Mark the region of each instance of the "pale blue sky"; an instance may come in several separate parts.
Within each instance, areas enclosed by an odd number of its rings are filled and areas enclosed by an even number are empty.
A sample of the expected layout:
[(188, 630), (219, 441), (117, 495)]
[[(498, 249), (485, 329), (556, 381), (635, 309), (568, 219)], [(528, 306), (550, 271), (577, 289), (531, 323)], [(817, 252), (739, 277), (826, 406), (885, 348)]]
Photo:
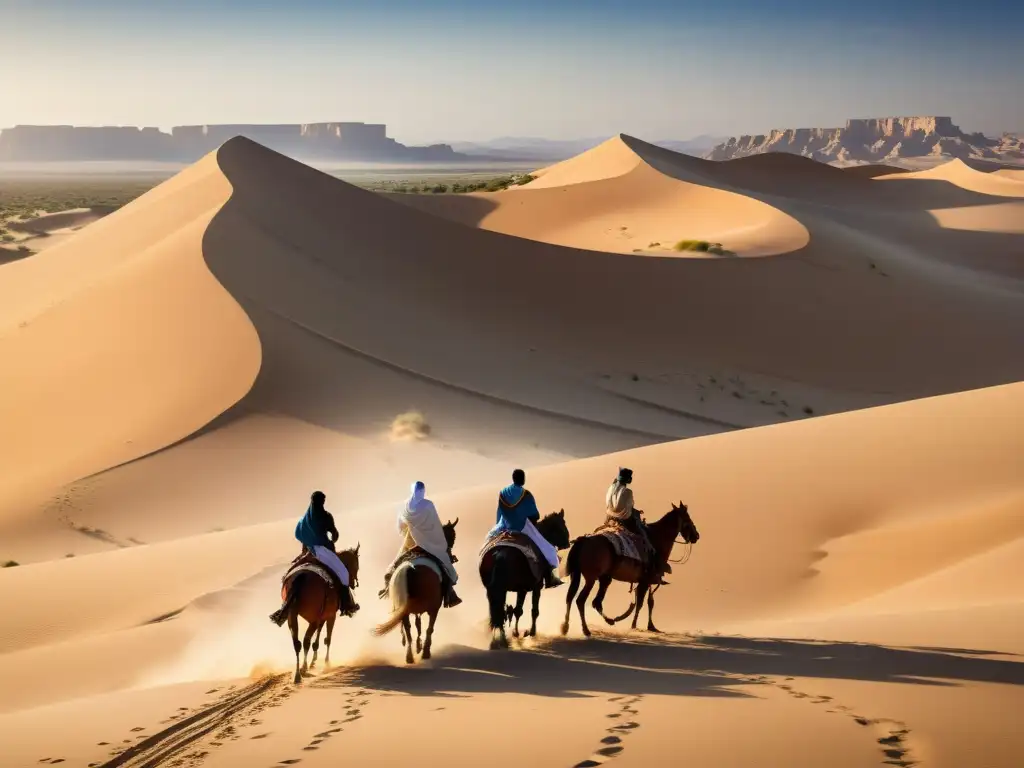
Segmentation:
[(170, 125), (227, 122), (304, 122), (347, 120), (388, 123), (390, 135), (404, 142), (484, 139), (502, 135), (578, 138), (625, 132), (652, 139), (759, 132), (775, 127), (839, 125), (848, 117), (945, 113), (967, 130), (1024, 130), (1024, 47), (1016, 37), (1024, 27), (1024, 2), (1007, 0), (965, 3), (881, 0), (808, 2), (800, 0), (675, 0), (555, 0), (494, 4), (461, 0), (394, 0), (387, 2), (220, 0), (0, 0), (0, 127), (21, 123)]

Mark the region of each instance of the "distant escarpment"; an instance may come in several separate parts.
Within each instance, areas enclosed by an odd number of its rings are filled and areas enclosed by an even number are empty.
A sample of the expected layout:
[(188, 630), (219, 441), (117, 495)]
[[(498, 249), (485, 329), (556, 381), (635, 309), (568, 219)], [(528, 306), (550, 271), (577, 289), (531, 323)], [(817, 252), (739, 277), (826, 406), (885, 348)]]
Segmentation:
[(852, 119), (842, 128), (806, 128), (775, 130), (766, 135), (734, 137), (712, 149), (705, 157), (712, 160), (726, 160), (771, 152), (782, 152), (800, 155), (824, 162), (842, 164), (866, 162), (889, 162), (915, 158), (946, 158), (1004, 160), (1024, 160), (1020, 136), (1005, 134), (999, 138), (991, 138), (979, 133), (966, 134), (947, 117), (925, 116)]
[(417, 147), (406, 146), (387, 136), (385, 124), (343, 123), (283, 124), (277, 125), (237, 124), (178, 126), (167, 133), (151, 127), (142, 128), (118, 126), (98, 127), (21, 125), (0, 131), (0, 161), (19, 161), (34, 162), (99, 160), (193, 162), (235, 136), (243, 136), (284, 154), (301, 159), (324, 160), (439, 162), (464, 158), (446, 144)]

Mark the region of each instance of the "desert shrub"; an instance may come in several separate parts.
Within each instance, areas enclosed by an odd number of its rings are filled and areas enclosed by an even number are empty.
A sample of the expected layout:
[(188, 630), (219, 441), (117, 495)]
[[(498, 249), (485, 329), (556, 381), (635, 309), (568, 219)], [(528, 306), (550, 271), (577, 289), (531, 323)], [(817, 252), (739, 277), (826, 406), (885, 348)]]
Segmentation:
[(422, 413), (415, 411), (409, 411), (395, 417), (390, 427), (390, 436), (393, 441), (414, 441), (427, 439), (431, 432), (431, 427)]
[(5, 242), (13, 242), (15, 238), (14, 236), (8, 233), (3, 233), (5, 234), (0, 235), (0, 241)]
[(805, 406), (803, 409), (803, 412), (808, 415), (812, 415), (814, 413), (813, 409), (809, 406)]
[(8, 568), (20, 566), (18, 562), (13, 560), (8, 560), (3, 564), (3, 568)]
[(686, 251), (705, 252), (724, 256), (735, 255), (734, 253), (724, 248), (721, 243), (712, 243), (708, 241), (698, 240), (681, 240), (673, 246), (676, 251)]
[(529, 183), (537, 178), (529, 174), (525, 174), (514, 178), (515, 179), (513, 183), (518, 186), (521, 186)]
[(431, 192), (435, 194), (442, 194), (448, 192), (448, 186), (445, 184), (437, 184), (431, 188)]

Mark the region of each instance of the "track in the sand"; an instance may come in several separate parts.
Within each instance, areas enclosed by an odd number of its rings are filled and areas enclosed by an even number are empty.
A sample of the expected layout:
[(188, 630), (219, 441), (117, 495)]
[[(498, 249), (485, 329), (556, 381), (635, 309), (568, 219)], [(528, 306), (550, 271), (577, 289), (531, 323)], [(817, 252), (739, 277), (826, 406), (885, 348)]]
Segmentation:
[[(202, 763), (210, 750), (226, 742), (239, 739), (241, 730), (259, 724), (257, 715), (268, 707), (277, 706), (292, 694), (285, 684), (285, 674), (269, 677), (238, 690), (230, 692), (215, 703), (194, 712), (174, 716), (177, 722), (161, 731), (116, 754), (107, 762), (91, 764), (90, 768), (154, 768), (165, 765), (181, 768), (192, 768)], [(212, 733), (213, 739), (206, 740)]]
[[(90, 764), (90, 768), (156, 768), (161, 765), (176, 768), (198, 768), (216, 747), (242, 738), (262, 722), (256, 715), (268, 708), (279, 706), (299, 690), (281, 675), (267, 678), (239, 689), (232, 689), (213, 704), (190, 712), (184, 708), (163, 723), (174, 723), (152, 736), (137, 735), (138, 742), (125, 748), (133, 740), (125, 738), (107, 762)], [(838, 703), (828, 696), (807, 693), (793, 685), (794, 678), (775, 675), (754, 675), (706, 669), (699, 672), (713, 674), (720, 679), (747, 685), (768, 685), (806, 703), (822, 706), (821, 712), (847, 717), (856, 728), (873, 729), (881, 764), (905, 768), (919, 765), (908, 743), (911, 731), (904, 722), (887, 718), (870, 716)], [(313, 689), (341, 689), (345, 696), (341, 716), (326, 723), (311, 736), (301, 752), (318, 751), (351, 724), (361, 720), (374, 692), (358, 683), (359, 676), (343, 668), (331, 674), (310, 680)], [(575, 764), (571, 768), (593, 768), (622, 755), (628, 744), (628, 737), (640, 727), (640, 707), (645, 697), (640, 692), (609, 697), (610, 710), (603, 736), (593, 752)], [(666, 637), (646, 640), (656, 646), (684, 648), (688, 646), (699, 647), (692, 639), (673, 640)], [(302, 752), (271, 761), (267, 768), (281, 768), (302, 762)], [(534, 652), (568, 661), (576, 661), (547, 647)], [(254, 740), (266, 738), (269, 733), (257, 732), (247, 738)], [(585, 649), (588, 642), (571, 643), (571, 648)]]

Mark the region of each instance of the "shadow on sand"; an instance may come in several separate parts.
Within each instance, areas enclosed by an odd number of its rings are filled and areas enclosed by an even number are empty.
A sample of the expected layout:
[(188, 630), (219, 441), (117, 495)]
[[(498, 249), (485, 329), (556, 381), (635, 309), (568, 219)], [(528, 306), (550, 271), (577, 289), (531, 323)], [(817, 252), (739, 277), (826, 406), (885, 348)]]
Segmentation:
[(761, 676), (777, 676), (870, 681), (947, 687), (967, 682), (994, 682), (1024, 686), (1024, 664), (996, 652), (964, 649), (892, 648), (869, 644), (707, 636), (664, 635), (656, 638), (596, 637), (588, 641), (559, 639), (540, 642), (529, 652), (494, 653), (458, 646), (437, 653), (430, 667), (370, 666), (344, 669), (316, 680), (316, 687), (356, 687), (415, 695), (446, 696), (485, 693), (512, 693), (559, 697), (581, 697), (585, 693), (739, 697), (750, 695), (737, 689)]

